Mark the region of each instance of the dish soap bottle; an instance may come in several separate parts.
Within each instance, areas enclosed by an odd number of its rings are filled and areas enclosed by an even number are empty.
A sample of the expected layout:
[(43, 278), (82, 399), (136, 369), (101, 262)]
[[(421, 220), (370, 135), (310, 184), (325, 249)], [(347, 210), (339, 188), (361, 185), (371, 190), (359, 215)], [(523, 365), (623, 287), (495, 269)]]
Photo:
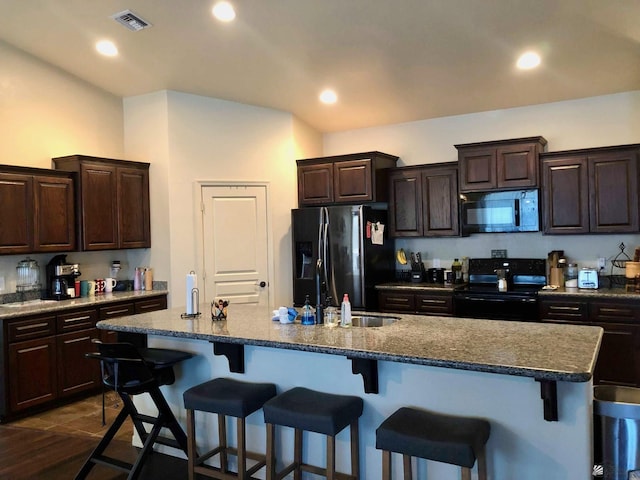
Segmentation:
[(313, 308), (310, 304), (309, 295), (306, 295), (304, 304), (303, 308), (301, 321), (302, 325), (315, 325), (315, 314)]
[(453, 282), (454, 284), (458, 284), (463, 283), (462, 266), (458, 258), (455, 258), (451, 268), (453, 276)]
[(345, 293), (342, 301), (341, 308), (341, 316), (340, 327), (347, 327), (351, 326), (351, 306), (348, 295), (349, 294)]

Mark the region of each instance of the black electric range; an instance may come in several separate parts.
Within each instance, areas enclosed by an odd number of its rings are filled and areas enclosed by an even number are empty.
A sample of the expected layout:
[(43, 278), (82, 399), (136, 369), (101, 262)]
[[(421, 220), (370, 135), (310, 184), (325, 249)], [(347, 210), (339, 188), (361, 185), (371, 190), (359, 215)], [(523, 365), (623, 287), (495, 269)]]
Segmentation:
[[(538, 317), (538, 292), (546, 284), (546, 259), (513, 258), (481, 258), (469, 260), (469, 279), (467, 284), (455, 290), (453, 296), (454, 314), (459, 317), (463, 317), (508, 320), (523, 321), (536, 321)], [(498, 270), (503, 270), (506, 281), (506, 290), (498, 288)]]

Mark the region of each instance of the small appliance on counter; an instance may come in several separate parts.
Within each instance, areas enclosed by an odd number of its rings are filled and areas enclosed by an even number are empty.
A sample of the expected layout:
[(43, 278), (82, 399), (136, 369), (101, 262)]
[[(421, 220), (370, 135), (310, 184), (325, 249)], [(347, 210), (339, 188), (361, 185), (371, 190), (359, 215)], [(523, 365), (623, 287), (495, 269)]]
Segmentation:
[(47, 289), (46, 298), (56, 300), (65, 300), (73, 297), (75, 279), (81, 275), (78, 264), (67, 264), (66, 259), (66, 255), (63, 254), (54, 256), (46, 266), (47, 280)]
[(598, 289), (598, 271), (594, 268), (590, 268), (586, 267), (579, 270), (578, 275), (578, 288), (583, 289)]
[(427, 280), (429, 283), (440, 284), (444, 284), (444, 278), (445, 268), (428, 268), (427, 271)]

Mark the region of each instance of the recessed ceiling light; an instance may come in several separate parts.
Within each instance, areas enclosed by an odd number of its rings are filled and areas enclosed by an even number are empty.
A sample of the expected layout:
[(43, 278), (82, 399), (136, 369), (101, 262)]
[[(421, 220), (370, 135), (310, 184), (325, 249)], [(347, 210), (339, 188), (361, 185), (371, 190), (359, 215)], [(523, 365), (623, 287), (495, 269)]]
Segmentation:
[(113, 42), (107, 40), (103, 40), (96, 43), (96, 49), (99, 53), (103, 55), (112, 57), (118, 55), (118, 50)]
[(215, 4), (212, 10), (213, 15), (219, 20), (225, 22), (229, 22), (235, 19), (236, 14), (232, 4), (226, 1), (222, 1)]
[(325, 104), (333, 104), (337, 102), (337, 95), (335, 91), (330, 89), (324, 89), (319, 96), (320, 101)]
[(523, 70), (532, 69), (540, 65), (541, 59), (539, 55), (533, 51), (529, 51), (521, 55), (518, 59), (516, 64), (518, 68)]

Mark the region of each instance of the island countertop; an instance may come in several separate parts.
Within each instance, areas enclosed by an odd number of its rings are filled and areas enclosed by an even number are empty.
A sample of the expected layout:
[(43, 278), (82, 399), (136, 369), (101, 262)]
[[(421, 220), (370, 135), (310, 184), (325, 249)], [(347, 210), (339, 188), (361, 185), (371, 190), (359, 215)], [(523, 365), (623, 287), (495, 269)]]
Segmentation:
[(371, 360), (378, 360), (535, 378), (542, 380), (574, 382), (587, 382), (592, 377), (603, 332), (600, 327), (502, 321), (399, 314), (393, 314), (399, 320), (392, 324), (380, 327), (331, 327), (324, 325), (283, 324), (271, 320), (271, 310), (249, 305), (229, 305), (228, 319), (212, 321), (208, 312), (209, 305), (201, 305), (202, 316), (195, 318), (182, 318), (183, 307), (99, 321), (97, 325), (100, 329), (155, 335), (331, 354)]

